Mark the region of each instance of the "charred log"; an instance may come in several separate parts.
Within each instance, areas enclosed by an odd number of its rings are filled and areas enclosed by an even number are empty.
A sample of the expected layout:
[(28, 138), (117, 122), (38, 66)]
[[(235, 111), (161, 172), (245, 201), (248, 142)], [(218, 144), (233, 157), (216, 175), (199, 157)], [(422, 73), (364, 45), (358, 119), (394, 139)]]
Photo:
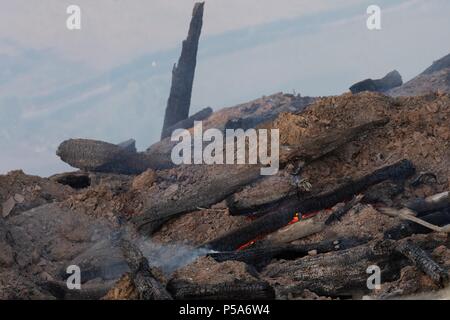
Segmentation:
[(425, 251), (414, 244), (410, 241), (404, 241), (397, 246), (397, 251), (407, 257), (418, 269), (422, 271), (426, 274), (438, 285), (442, 287), (448, 282), (448, 278), (449, 276), (447, 272), (433, 260), (431, 258)]
[(383, 127), (389, 122), (389, 118), (381, 118), (383, 119), (372, 120), (354, 127), (342, 129), (336, 129), (332, 131), (328, 131), (322, 135), (316, 138), (307, 139), (306, 141), (302, 141), (297, 145), (290, 146), (280, 151), (280, 163), (285, 163), (299, 161), (306, 163), (309, 163), (322, 157), (350, 142), (365, 135), (374, 130)]
[[(281, 204), (296, 207), (298, 212), (305, 214), (305, 213), (317, 211), (332, 207), (338, 203), (351, 199), (356, 195), (364, 191), (369, 187), (388, 180), (397, 181), (403, 181), (413, 175), (415, 171), (414, 165), (408, 160), (402, 160), (394, 164), (383, 167), (367, 175), (353, 181), (348, 182), (329, 192), (324, 193), (320, 195), (303, 199), (299, 199), (295, 196), (284, 199), (280, 202), (270, 204), (270, 207), (273, 208)], [(263, 214), (268, 211), (263, 209), (260, 213)], [(271, 211), (273, 209), (267, 209)]]
[(87, 171), (128, 174), (138, 174), (154, 166), (152, 158), (143, 153), (136, 153), (127, 148), (105, 142), (85, 139), (71, 139), (64, 142), (58, 147), (57, 154), (63, 161), (74, 167)]
[(227, 206), (231, 215), (235, 215), (252, 214), (256, 210), (268, 203), (272, 203), (288, 196), (296, 193), (296, 187), (293, 185), (291, 177), (276, 175), (274, 176), (266, 177), (258, 180), (230, 196), (226, 200)]
[(283, 297), (300, 294), (306, 289), (321, 295), (330, 296), (351, 295), (355, 292), (367, 291), (367, 281), (368, 275), (366, 271), (369, 265), (378, 265), (381, 270), (381, 278), (385, 281), (395, 278), (402, 266), (406, 264), (406, 259), (399, 255), (395, 254), (396, 243), (391, 241), (386, 240), (384, 241), (378, 241), (346, 250), (306, 257), (292, 261), (277, 262), (270, 265), (263, 271), (263, 276), (270, 278), (278, 282), (283, 283), (283, 279), (289, 279), (288, 284), (276, 288), (279, 296)]
[(386, 181), (369, 188), (364, 192), (364, 196), (361, 200), (362, 203), (369, 204), (384, 204), (388, 206), (391, 206), (393, 202), (392, 201), (395, 197), (403, 193), (405, 189), (403, 183), (395, 183), (390, 181)]
[(122, 239), (120, 243), (125, 258), (131, 271), (131, 277), (138, 292), (141, 300), (171, 300), (172, 298), (163, 285), (156, 280), (152, 273), (147, 260), (136, 246), (127, 240)]
[(280, 203), (272, 204), (269, 212), (243, 228), (233, 231), (205, 244), (205, 246), (218, 251), (231, 251), (259, 236), (273, 232), (286, 225), (293, 219), (296, 213), (306, 213), (332, 207), (338, 203), (350, 199), (370, 186), (389, 179), (393, 180), (404, 179), (414, 174), (415, 169), (412, 163), (406, 159), (392, 165), (384, 167), (351, 183), (348, 183), (330, 192), (311, 198), (300, 200), (295, 197), (287, 199)]
[(314, 215), (312, 218), (302, 219), (297, 222), (284, 227), (270, 234), (259, 243), (277, 244), (282, 243), (287, 243), (310, 236), (311, 235), (321, 232), (328, 226), (338, 221), (359, 202), (362, 196), (358, 196), (345, 204), (333, 209), (329, 216), (325, 221), (322, 215), (318, 214)]
[(64, 173), (55, 175), (48, 178), (63, 185), (67, 185), (75, 189), (81, 189), (89, 187), (91, 184), (91, 180), (88, 173), (80, 172), (72, 172), (68, 173)]
[(343, 238), (345, 239), (323, 241), (318, 243), (300, 245), (286, 244), (267, 246), (262, 246), (245, 250), (223, 252), (208, 254), (217, 261), (220, 262), (231, 260), (244, 262), (255, 267), (260, 268), (265, 266), (273, 259), (278, 259), (291, 260), (306, 256), (313, 250), (318, 254), (347, 249), (366, 243), (370, 239), (364, 238)]
[(219, 283), (221, 284), (197, 284), (185, 281), (178, 280), (171, 280), (168, 284), (168, 289), (172, 294), (175, 299), (180, 300), (200, 299), (219, 300), (266, 300), (275, 298), (275, 293), (273, 288), (266, 282), (261, 281), (257, 282)]
[(134, 139), (130, 139), (125, 141), (124, 141), (118, 144), (118, 146), (131, 152), (137, 153), (136, 145), (136, 141)]
[[(189, 184), (174, 185), (176, 191), (170, 196), (173, 200), (167, 201), (164, 195), (167, 190), (161, 190), (152, 194), (145, 211), (142, 215), (134, 217), (134, 221), (141, 231), (152, 233), (168, 220), (178, 215), (195, 210), (199, 207), (207, 207), (224, 199), (234, 193), (242, 187), (260, 178), (261, 165), (198, 165), (189, 167), (193, 177)], [(320, 136), (300, 141), (300, 144), (280, 150), (280, 163), (282, 167), (289, 161), (301, 161), (306, 164), (316, 160), (351, 141), (387, 123), (387, 118), (368, 122), (359, 126), (343, 129), (331, 130)], [(401, 175), (407, 164), (403, 164), (389, 170), (377, 172), (375, 177), (368, 177), (369, 183), (379, 180), (384, 181), (386, 175), (394, 179), (395, 172), (390, 172), (397, 170), (397, 175)], [(349, 193), (350, 199), (355, 193)], [(181, 171), (186, 167), (180, 167)]]
[(162, 133), (162, 139), (167, 133), (169, 128), (179, 122), (188, 118), (191, 100), (192, 90), (197, 60), (198, 45), (203, 22), (203, 17), (204, 3), (196, 3), (193, 10), (192, 18), (187, 39), (183, 42), (181, 55), (177, 64), (175, 64), (172, 73), (172, 84), (166, 110)]

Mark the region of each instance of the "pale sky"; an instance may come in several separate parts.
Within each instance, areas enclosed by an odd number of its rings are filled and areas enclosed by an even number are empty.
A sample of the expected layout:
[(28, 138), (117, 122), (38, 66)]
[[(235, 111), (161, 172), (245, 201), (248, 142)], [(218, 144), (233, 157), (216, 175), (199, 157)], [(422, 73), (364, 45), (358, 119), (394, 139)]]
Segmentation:
[[(135, 137), (139, 149), (143, 150), (159, 138), (166, 103), (170, 88), (171, 69), (180, 54), (181, 41), (186, 37), (194, 1), (188, 0), (13, 0), (0, 0), (0, 149), (0, 174), (19, 167), (30, 174), (46, 175), (71, 169), (56, 157), (55, 151), (59, 143), (71, 137), (94, 138), (116, 143)], [(281, 91), (315, 96), (341, 94), (354, 82), (370, 77), (377, 78), (396, 68), (406, 81), (421, 72), (435, 60), (450, 53), (450, 18), (450, 0), (206, 0), (203, 27), (193, 93), (191, 113), (209, 105), (215, 110)], [(382, 8), (382, 31), (369, 31), (366, 27), (366, 8), (376, 3)], [(82, 30), (70, 31), (66, 28), (66, 9), (69, 4), (80, 5), (82, 12)]]
[[(0, 21), (0, 37), (11, 38), (25, 45), (35, 48), (51, 48), (57, 50), (66, 57), (83, 61), (94, 67), (110, 67), (138, 55), (168, 49), (178, 45), (181, 39), (185, 36), (195, 1), (191, 0), (44, 0), (37, 1), (23, 0), (1, 0)], [(204, 36), (218, 35), (225, 32), (269, 23), (274, 21), (311, 15), (337, 8), (344, 8), (361, 1), (354, 0), (206, 0), (206, 7)], [(77, 4), (82, 10), (82, 32), (71, 32), (64, 27), (67, 18), (66, 9), (71, 4)]]

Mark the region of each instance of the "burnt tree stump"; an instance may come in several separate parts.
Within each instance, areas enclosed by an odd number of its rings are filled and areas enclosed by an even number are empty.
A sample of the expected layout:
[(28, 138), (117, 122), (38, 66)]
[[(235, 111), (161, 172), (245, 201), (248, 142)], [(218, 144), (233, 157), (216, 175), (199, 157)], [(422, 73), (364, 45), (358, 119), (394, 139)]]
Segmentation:
[(161, 138), (164, 138), (167, 133), (168, 128), (189, 117), (189, 111), (197, 57), (198, 45), (203, 22), (204, 2), (196, 3), (194, 7), (187, 40), (183, 41), (181, 55), (177, 64), (175, 64), (172, 73), (172, 82), (170, 94), (167, 104)]

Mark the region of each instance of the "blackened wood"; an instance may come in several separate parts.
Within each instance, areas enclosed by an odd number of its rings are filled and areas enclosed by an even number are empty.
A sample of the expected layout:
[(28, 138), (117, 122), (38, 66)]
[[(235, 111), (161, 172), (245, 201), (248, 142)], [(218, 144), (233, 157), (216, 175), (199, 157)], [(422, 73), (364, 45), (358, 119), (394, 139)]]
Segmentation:
[(450, 204), (449, 191), (441, 193), (422, 199), (417, 199), (413, 200), (406, 204), (406, 207), (418, 213), (419, 216), (432, 212), (442, 210), (440, 209), (450, 208)]
[(262, 281), (254, 282), (238, 282), (214, 284), (198, 284), (180, 280), (171, 280), (168, 284), (168, 289), (176, 300), (182, 300), (198, 299), (221, 300), (260, 300), (275, 299), (275, 294), (274, 289), (266, 282)]
[(418, 269), (422, 271), (430, 277), (436, 284), (440, 286), (444, 286), (448, 281), (448, 273), (429, 256), (424, 250), (420, 248), (410, 241), (405, 241), (400, 243), (397, 247), (397, 251), (407, 257)]
[[(261, 178), (261, 165), (185, 165), (176, 169), (181, 171), (189, 169), (191, 173), (190, 184), (175, 184), (176, 189), (168, 200), (166, 194), (166, 189), (155, 190), (147, 201), (143, 214), (134, 217), (133, 221), (143, 233), (152, 233), (168, 220), (181, 214), (194, 211), (199, 207), (207, 207), (223, 200), (244, 186)], [(349, 142), (385, 125), (388, 121), (386, 118), (371, 121), (355, 127), (332, 130), (327, 131), (322, 135), (303, 139), (297, 145), (280, 149), (280, 166), (282, 167), (289, 161), (301, 161), (306, 164), (318, 159)], [(404, 162), (403, 165), (377, 173), (376, 177), (368, 178), (370, 184), (375, 180), (383, 180), (386, 174), (392, 178), (396, 175), (392, 170), (398, 171), (397, 175), (401, 175), (402, 168), (409, 164)], [(349, 199), (355, 194), (350, 192)]]
[(400, 74), (397, 70), (392, 70), (394, 71), (389, 72), (386, 76), (380, 79), (372, 80), (374, 79), (367, 79), (359, 82), (351, 86), (349, 90), (354, 94), (366, 91), (381, 92), (385, 92), (396, 87), (402, 86), (403, 82), (402, 78)]
[(50, 177), (48, 178), (51, 180), (64, 185), (67, 185), (75, 189), (81, 189), (89, 187), (91, 183), (91, 178), (90, 178), (88, 173), (77, 171), (79, 172), (72, 172), (57, 174)]
[(142, 153), (136, 153), (128, 148), (124, 148), (120, 146), (106, 142), (86, 139), (71, 139), (63, 142), (58, 148), (57, 154), (62, 160), (72, 166), (80, 169), (86, 171), (113, 173), (128, 174), (137, 174), (157, 165), (152, 159), (152, 157)]
[(369, 188), (364, 192), (364, 196), (361, 200), (361, 203), (368, 204), (377, 204), (375, 205), (383, 204), (387, 206), (392, 206), (392, 200), (397, 196), (401, 194), (405, 191), (404, 183), (395, 183), (390, 181), (386, 181), (379, 184), (373, 186)]
[(434, 173), (430, 172), (422, 172), (409, 184), (413, 187), (417, 187), (423, 184), (431, 181), (435, 183), (437, 182), (437, 177)]
[(131, 139), (124, 141), (118, 144), (117, 145), (122, 148), (128, 150), (128, 151), (136, 153), (137, 152), (136, 145), (136, 140), (132, 139)]
[(169, 98), (167, 104), (162, 133), (162, 139), (168, 130), (168, 128), (185, 119), (188, 118), (191, 100), (192, 90), (197, 60), (197, 55), (199, 40), (203, 23), (203, 19), (204, 3), (196, 3), (194, 7), (191, 21), (187, 39), (182, 44), (182, 51), (178, 63), (174, 65), (172, 72), (172, 83)]
[(121, 247), (125, 258), (131, 271), (131, 277), (138, 292), (141, 300), (171, 300), (172, 298), (163, 285), (153, 276), (147, 260), (136, 246), (128, 240), (122, 239), (120, 242)]
[[(433, 231), (430, 229), (418, 224), (411, 221), (403, 221), (398, 225), (391, 228), (384, 233), (384, 237), (387, 239), (397, 240), (408, 237), (414, 234), (427, 234)], [(420, 219), (437, 226), (444, 226), (450, 224), (450, 209), (434, 212), (421, 217)]]
[(287, 225), (294, 217), (296, 213), (304, 214), (310, 212), (332, 207), (338, 203), (350, 199), (370, 186), (389, 179), (404, 179), (414, 174), (415, 169), (412, 163), (408, 160), (403, 160), (392, 165), (376, 170), (372, 173), (350, 183), (348, 183), (330, 192), (314, 197), (302, 200), (295, 198), (289, 198), (284, 201), (272, 205), (269, 212), (246, 226), (228, 233), (220, 237), (205, 244), (206, 247), (219, 251), (232, 251), (258, 237), (275, 231), (282, 227)]
[(296, 194), (297, 189), (293, 182), (293, 176), (288, 176), (283, 172), (281, 172), (277, 175), (261, 178), (248, 186), (226, 198), (226, 202), (230, 215), (250, 215), (268, 203), (272, 203), (290, 195)]
[(195, 121), (201, 121), (207, 119), (213, 112), (213, 110), (209, 107), (207, 107), (198, 112), (191, 116), (163, 130), (161, 138), (161, 140), (172, 135), (172, 132), (178, 129), (188, 129), (193, 127)]
[(327, 226), (339, 221), (361, 200), (362, 196), (357, 196), (352, 199), (352, 200), (348, 202), (343, 206), (332, 212), (325, 222), (326, 227)]
[(280, 150), (280, 163), (285, 163), (299, 161), (306, 163), (309, 163), (320, 158), (325, 155), (352, 141), (365, 135), (374, 130), (382, 127), (389, 123), (389, 119), (387, 118), (374, 119), (360, 125), (349, 128), (330, 130), (315, 138), (306, 139), (305, 141), (299, 141), (300, 144), (289, 146), (285, 149)]
[(348, 249), (365, 243), (370, 240), (367, 238), (344, 238), (344, 239), (321, 241), (323, 242), (302, 245), (286, 244), (277, 245), (261, 246), (244, 250), (221, 252), (208, 254), (217, 261), (220, 262), (231, 260), (244, 262), (259, 268), (263, 267), (273, 259), (280, 259), (291, 260), (308, 255), (308, 253), (314, 250), (319, 254), (328, 252)]
[(395, 254), (396, 242), (386, 240), (384, 241), (376, 241), (346, 250), (321, 254), (314, 256), (307, 256), (296, 260), (275, 262), (267, 266), (262, 275), (265, 279), (270, 278), (274, 281), (286, 284), (279, 286), (276, 290), (280, 297), (285, 297), (290, 294), (294, 295), (301, 294), (303, 290), (307, 289), (319, 295), (332, 296), (351, 295), (355, 292), (359, 292), (370, 291), (367, 287), (367, 279), (371, 275), (367, 273), (367, 268), (372, 265), (377, 265), (381, 270), (381, 277), (382, 281), (389, 281), (399, 274), (400, 269), (405, 265), (406, 261), (404, 257)]

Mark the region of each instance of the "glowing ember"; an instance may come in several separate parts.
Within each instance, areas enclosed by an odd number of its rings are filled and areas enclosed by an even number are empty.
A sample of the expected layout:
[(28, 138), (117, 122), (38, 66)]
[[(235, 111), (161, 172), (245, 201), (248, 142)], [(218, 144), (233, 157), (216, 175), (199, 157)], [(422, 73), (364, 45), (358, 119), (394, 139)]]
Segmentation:
[(294, 218), (287, 224), (290, 225), (291, 225), (300, 221), (300, 218), (299, 213), (295, 213), (294, 216)]
[(258, 237), (243, 245), (238, 248), (237, 250), (242, 250), (246, 248), (247, 248), (255, 243), (259, 240), (263, 239), (264, 237), (264, 235), (262, 235)]
[[(295, 213), (293, 219), (286, 225), (291, 225), (303, 220), (309, 219), (313, 217), (319, 213), (323, 211), (324, 210), (318, 210), (320, 211), (315, 211), (307, 213), (308, 214)], [(264, 238), (265, 236), (266, 235), (262, 235), (252, 240), (239, 247), (237, 250), (242, 250), (251, 246), (258, 241)], [(334, 209), (330, 208), (323, 209), (328, 213), (332, 213)], [(258, 217), (248, 217), (252, 220), (256, 219)]]

